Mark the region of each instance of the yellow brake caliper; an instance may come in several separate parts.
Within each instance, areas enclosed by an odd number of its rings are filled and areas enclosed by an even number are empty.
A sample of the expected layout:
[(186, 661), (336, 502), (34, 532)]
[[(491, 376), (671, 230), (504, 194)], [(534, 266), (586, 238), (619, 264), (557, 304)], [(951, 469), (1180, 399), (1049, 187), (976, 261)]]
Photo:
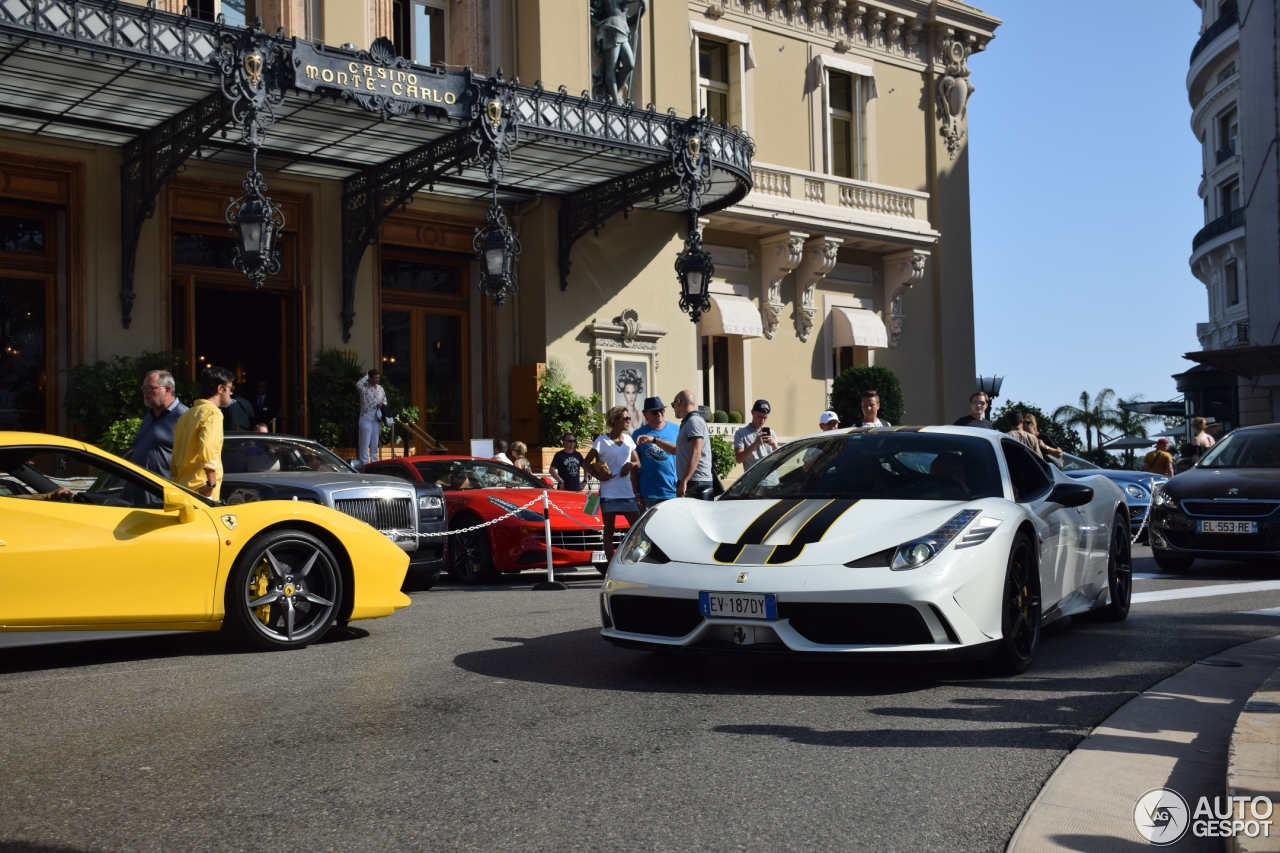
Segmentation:
[[(270, 571), (265, 558), (256, 568), (249, 585), (250, 601), (255, 600), (267, 594), (270, 588)], [(254, 609), (255, 616), (265, 625), (269, 623), (270, 615), (270, 605), (264, 605)]]

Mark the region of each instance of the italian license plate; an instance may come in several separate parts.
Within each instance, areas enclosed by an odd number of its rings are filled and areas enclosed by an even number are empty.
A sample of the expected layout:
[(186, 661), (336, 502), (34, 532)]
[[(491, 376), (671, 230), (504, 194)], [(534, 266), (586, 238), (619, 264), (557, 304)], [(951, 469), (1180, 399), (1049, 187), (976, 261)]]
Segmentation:
[(777, 619), (776, 595), (769, 594), (717, 593), (700, 591), (700, 607), (702, 615), (709, 617), (766, 619)]
[(591, 562), (594, 564), (603, 564), (607, 562), (605, 552), (602, 550), (592, 551)]
[(1203, 533), (1257, 534), (1257, 522), (1252, 521), (1224, 520), (1213, 519), (1215, 520), (1203, 520), (1197, 522), (1197, 533)]

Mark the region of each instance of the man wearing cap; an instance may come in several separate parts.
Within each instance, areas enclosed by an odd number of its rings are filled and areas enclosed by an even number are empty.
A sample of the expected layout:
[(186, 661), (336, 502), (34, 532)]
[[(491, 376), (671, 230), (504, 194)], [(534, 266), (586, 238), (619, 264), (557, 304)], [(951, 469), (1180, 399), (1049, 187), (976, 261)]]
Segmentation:
[(1175, 472), (1172, 455), (1167, 451), (1170, 443), (1167, 438), (1160, 438), (1156, 444), (1156, 449), (1146, 454), (1143, 461), (1143, 471), (1173, 478)]
[(768, 400), (760, 399), (754, 403), (751, 413), (752, 417), (750, 423), (736, 431), (734, 439), (735, 460), (744, 466), (744, 473), (749, 471), (764, 458), (777, 449), (777, 438), (765, 424), (771, 410)]
[(676, 497), (676, 472), (675, 457), (679, 432), (679, 427), (665, 419), (666, 406), (659, 396), (645, 398), (642, 411), (646, 425), (633, 431), (632, 436), (637, 446), (637, 452), (641, 463), (638, 474), (638, 500), (641, 511)]
[(838, 414), (831, 410), (821, 413), (819, 420), (819, 431), (830, 431), (839, 429), (840, 425)]

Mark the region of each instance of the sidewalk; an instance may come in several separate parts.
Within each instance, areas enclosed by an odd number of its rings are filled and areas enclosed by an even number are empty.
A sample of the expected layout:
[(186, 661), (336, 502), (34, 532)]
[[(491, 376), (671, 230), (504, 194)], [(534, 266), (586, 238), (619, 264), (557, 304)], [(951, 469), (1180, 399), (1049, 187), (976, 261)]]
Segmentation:
[[(1240, 666), (1191, 665), (1125, 704), (1081, 742), (1050, 777), (1010, 840), (1008, 853), (1040, 853), (1046, 851), (1140, 851), (1153, 849), (1135, 830), (1133, 815), (1138, 799), (1153, 788), (1168, 787), (1180, 793), (1193, 811), (1200, 797), (1225, 797), (1228, 749), (1233, 747), (1232, 735), (1246, 701), (1276, 669), (1280, 656), (1279, 636), (1244, 644), (1214, 656), (1210, 660), (1234, 662)], [(1236, 738), (1233, 765), (1241, 778), (1250, 773), (1247, 785), (1272, 786), (1271, 795), (1278, 800), (1274, 784), (1259, 774), (1276, 771), (1279, 714), (1251, 713), (1246, 716), (1267, 718), (1258, 722), (1259, 741)], [(1169, 849), (1221, 852), (1225, 847), (1222, 838), (1195, 838), (1190, 832)], [(1280, 831), (1280, 810), (1273, 819)], [(1249, 851), (1279, 849), (1252, 846)]]
[[(1226, 780), (1228, 794), (1232, 796), (1268, 796), (1274, 801), (1280, 800), (1280, 668), (1253, 695), (1245, 704), (1231, 739)], [(1280, 851), (1280, 834), (1267, 838), (1236, 838), (1226, 848), (1233, 853), (1261, 853), (1265, 851)], [(1280, 832), (1280, 813), (1273, 817), (1276, 832)]]

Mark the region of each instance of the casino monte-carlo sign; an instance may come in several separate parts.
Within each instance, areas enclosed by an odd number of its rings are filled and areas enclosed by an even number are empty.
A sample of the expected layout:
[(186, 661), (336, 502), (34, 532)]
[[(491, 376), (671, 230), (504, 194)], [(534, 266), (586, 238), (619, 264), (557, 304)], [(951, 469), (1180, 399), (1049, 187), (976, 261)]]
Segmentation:
[(307, 42), (295, 41), (292, 53), (295, 89), (330, 94), (354, 101), (365, 109), (387, 115), (401, 115), (411, 112), (433, 111), (455, 118), (469, 118), (476, 93), (471, 74), (417, 66), (396, 55), (393, 44), (385, 38), (378, 38), (368, 50), (355, 53), (330, 51)]

